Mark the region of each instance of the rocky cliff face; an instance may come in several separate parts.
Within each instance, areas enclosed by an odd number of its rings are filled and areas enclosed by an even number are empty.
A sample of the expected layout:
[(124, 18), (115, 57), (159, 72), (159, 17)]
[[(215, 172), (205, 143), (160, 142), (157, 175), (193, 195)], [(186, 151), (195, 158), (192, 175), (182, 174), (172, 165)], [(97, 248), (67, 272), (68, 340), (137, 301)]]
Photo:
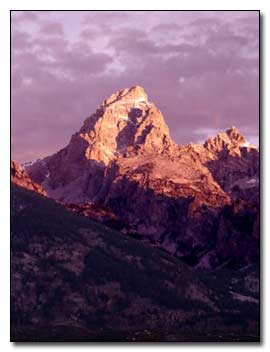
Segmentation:
[(147, 153), (159, 153), (168, 154), (172, 149), (177, 147), (170, 139), (168, 128), (161, 113), (154, 104), (149, 102), (143, 88), (137, 86), (130, 89), (126, 89), (118, 92), (103, 102), (96, 112), (86, 119), (80, 131), (73, 135), (68, 146), (53, 155), (42, 160), (27, 168), (33, 180), (43, 185), (48, 192), (49, 196), (64, 202), (72, 202), (81, 203), (96, 198), (103, 181), (105, 172), (112, 162), (120, 157), (127, 157), (134, 154), (139, 155)]
[[(87, 118), (79, 132), (75, 133), (66, 147), (55, 154), (37, 162), (27, 168), (32, 179), (42, 185), (50, 197), (68, 205), (72, 209), (105, 221), (127, 233), (141, 237), (184, 259), (192, 265), (212, 266), (229, 265), (245, 265), (255, 258), (258, 245), (258, 228), (256, 224), (258, 216), (259, 154), (256, 148), (249, 145), (239, 131), (234, 127), (207, 140), (204, 145), (193, 144), (183, 147), (178, 146), (170, 137), (168, 128), (161, 113), (155, 105), (149, 101), (143, 88), (135, 87), (119, 91), (103, 102), (94, 114)], [(238, 202), (245, 202), (240, 213), (236, 210)], [(245, 242), (245, 255), (238, 254)], [(243, 225), (247, 220), (249, 224), (248, 229)], [(231, 251), (234, 247), (239, 247), (239, 251)], [(236, 260), (239, 255), (243, 260)], [(254, 214), (251, 209), (257, 209)], [(108, 210), (104, 216), (104, 209)]]
[(20, 186), (36, 192), (42, 195), (46, 196), (47, 194), (45, 190), (38, 184), (32, 181), (29, 176), (28, 174), (20, 164), (14, 161), (11, 161), (11, 181), (16, 184)]
[(215, 137), (207, 140), (204, 145), (205, 149), (213, 152), (214, 157), (205, 162), (205, 164), (209, 169), (218, 183), (219, 183), (224, 190), (230, 193), (233, 189), (233, 187), (238, 185), (243, 188), (249, 188), (259, 183), (259, 156), (258, 149), (254, 146), (250, 145), (235, 127), (232, 127), (224, 133), (220, 133)]

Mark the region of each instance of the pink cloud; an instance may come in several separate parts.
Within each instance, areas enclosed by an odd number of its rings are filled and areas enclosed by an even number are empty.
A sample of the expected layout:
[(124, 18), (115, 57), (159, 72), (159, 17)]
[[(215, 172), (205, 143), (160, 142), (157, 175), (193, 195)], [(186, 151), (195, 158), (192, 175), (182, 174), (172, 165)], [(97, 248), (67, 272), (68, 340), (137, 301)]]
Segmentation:
[(63, 35), (63, 29), (62, 24), (58, 22), (48, 21), (44, 21), (41, 26), (40, 29), (40, 33), (48, 36), (61, 35)]
[(24, 12), (13, 15), (12, 26), (12, 134), (14, 141), (12, 148), (13, 158), (23, 161), (51, 153), (64, 146), (75, 131), (79, 129), (85, 117), (94, 112), (103, 99), (116, 90), (138, 84), (144, 86), (150, 98), (161, 109), (170, 128), (173, 138), (180, 144), (201, 140), (204, 136), (198, 132), (205, 128), (224, 129), (233, 123), (241, 130), (253, 131), (250, 135), (254, 139), (258, 131), (258, 12), (221, 13), (173, 12), (82, 12), (53, 12), (49, 14), (37, 12), (32, 13)]

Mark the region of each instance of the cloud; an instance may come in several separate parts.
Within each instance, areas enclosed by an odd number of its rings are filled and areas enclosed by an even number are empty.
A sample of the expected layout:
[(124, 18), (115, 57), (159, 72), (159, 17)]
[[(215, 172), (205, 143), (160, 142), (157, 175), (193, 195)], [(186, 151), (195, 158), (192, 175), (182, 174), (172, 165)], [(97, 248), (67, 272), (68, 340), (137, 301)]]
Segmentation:
[(183, 12), (179, 11), (151, 12), (138, 11), (130, 12), (45, 12), (33, 12), (17, 12), (12, 15), (12, 134), (15, 141), (12, 147), (13, 158), (23, 161), (51, 153), (63, 147), (75, 131), (79, 129), (85, 117), (94, 112), (99, 104), (108, 96), (117, 90), (138, 84), (144, 86), (150, 98), (162, 111), (171, 131), (172, 137), (180, 144), (199, 141), (207, 137), (208, 132), (221, 131), (234, 124), (254, 140), (258, 134), (258, 63), (258, 12)]
[(37, 14), (32, 11), (12, 11), (11, 14), (12, 25), (17, 25), (24, 24), (27, 22), (35, 22), (38, 18)]
[(40, 34), (43, 34), (49, 36), (59, 36), (63, 35), (63, 28), (61, 23), (53, 21), (45, 21), (41, 24), (40, 29)]

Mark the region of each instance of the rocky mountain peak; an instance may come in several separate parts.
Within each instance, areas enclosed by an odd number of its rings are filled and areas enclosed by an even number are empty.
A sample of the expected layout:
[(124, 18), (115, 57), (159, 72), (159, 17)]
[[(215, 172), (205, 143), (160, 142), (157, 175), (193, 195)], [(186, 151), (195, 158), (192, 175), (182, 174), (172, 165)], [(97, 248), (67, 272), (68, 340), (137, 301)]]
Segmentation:
[(165, 122), (162, 114), (154, 104), (148, 101), (147, 95), (143, 88), (139, 86), (135, 86), (131, 88), (121, 90), (113, 94), (103, 102), (96, 112), (86, 119), (80, 131), (73, 136), (72, 142), (78, 143), (79, 139), (86, 143), (85, 156), (88, 160), (95, 160), (106, 165), (120, 155), (124, 156), (126, 153), (155, 152), (163, 152), (169, 148), (173, 143), (171, 140), (168, 127)]
[(108, 106), (114, 103), (116, 103), (120, 101), (133, 104), (143, 102), (147, 103), (148, 101), (148, 97), (144, 89), (140, 86), (133, 86), (133, 87), (125, 89), (120, 90), (115, 93), (114, 93), (108, 98), (103, 101), (102, 106)]
[(220, 152), (226, 150), (228, 151), (232, 149), (249, 145), (243, 136), (235, 126), (231, 126), (227, 131), (218, 133), (215, 137), (210, 138), (205, 142), (204, 147), (209, 150), (213, 152)]
[(246, 143), (246, 141), (244, 137), (235, 126), (231, 126), (226, 132), (227, 136), (228, 136), (231, 142), (240, 146), (242, 144)]

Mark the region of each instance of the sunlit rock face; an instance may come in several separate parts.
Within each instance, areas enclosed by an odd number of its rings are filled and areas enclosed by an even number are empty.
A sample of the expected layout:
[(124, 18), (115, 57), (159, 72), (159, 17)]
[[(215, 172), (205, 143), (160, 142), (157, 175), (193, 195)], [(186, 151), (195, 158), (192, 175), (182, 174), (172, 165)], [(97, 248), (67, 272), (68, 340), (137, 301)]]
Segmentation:
[(213, 175), (215, 179), (225, 191), (231, 193), (235, 185), (241, 185), (241, 187), (250, 188), (256, 184), (258, 187), (259, 175), (259, 155), (258, 148), (248, 143), (238, 130), (236, 127), (232, 127), (225, 132), (218, 134), (216, 137), (208, 139), (204, 145), (205, 149), (212, 152), (213, 156), (206, 161), (205, 164), (209, 169)]
[(31, 180), (28, 174), (20, 164), (14, 161), (11, 161), (11, 182), (14, 183), (19, 186), (26, 188), (42, 195), (46, 196), (46, 192), (40, 185), (36, 183)]
[(108, 165), (109, 162), (127, 153), (158, 152), (165, 152), (173, 143), (170, 138), (168, 126), (166, 124), (161, 113), (153, 103), (149, 102), (146, 94), (143, 88), (137, 86), (120, 91), (114, 94), (109, 98), (105, 100), (95, 114), (86, 119), (83, 126), (76, 137), (85, 139), (89, 145), (86, 149), (85, 154), (86, 158), (98, 161)]
[[(200, 265), (201, 260), (209, 266), (217, 266), (226, 261), (237, 262), (238, 251), (233, 252), (228, 249), (223, 252), (217, 244), (228, 229), (232, 237), (227, 241), (233, 249), (237, 238), (237, 246), (241, 252), (241, 241), (250, 242), (240, 234), (246, 232), (252, 239), (258, 237), (256, 223), (258, 208), (259, 170), (259, 153), (257, 148), (249, 144), (235, 126), (210, 138), (203, 144), (190, 144), (186, 146), (179, 146), (171, 139), (169, 130), (159, 109), (149, 100), (143, 88), (136, 86), (131, 88), (118, 91), (103, 102), (93, 115), (87, 118), (79, 131), (72, 136), (69, 144), (58, 152), (26, 167), (31, 177), (45, 189), (49, 196), (65, 204), (73, 204), (69, 208), (99, 220), (116, 224), (123, 232), (143, 237), (174, 254), (183, 257), (193, 265)], [(251, 215), (250, 228), (246, 231), (245, 226), (234, 231), (235, 223), (247, 218)], [(246, 214), (236, 211), (234, 205), (240, 198), (246, 203)], [(256, 257), (253, 252), (245, 257), (242, 264)], [(237, 219), (231, 224), (227, 223), (232, 218)], [(211, 252), (211, 256), (206, 260), (205, 255)], [(254, 214), (250, 209), (257, 209)], [(234, 253), (233, 259), (229, 254)]]
[[(69, 144), (57, 153), (35, 163), (27, 168), (33, 179), (43, 185), (51, 197), (64, 202), (75, 202), (79, 203), (90, 200), (96, 197), (104, 177), (104, 173), (112, 162), (122, 157), (126, 158), (132, 155), (139, 155), (153, 153), (168, 155), (179, 147), (171, 140), (168, 128), (161, 113), (153, 103), (149, 102), (146, 94), (143, 88), (136, 86), (129, 89), (122, 90), (114, 94), (103, 102), (96, 112), (86, 119), (80, 131), (73, 135)], [(50, 175), (46, 179), (45, 175)]]
[(210, 138), (205, 142), (204, 146), (205, 148), (214, 152), (219, 152), (225, 150), (223, 149), (229, 150), (233, 149), (239, 147), (238, 148), (247, 143), (245, 139), (240, 133), (236, 127), (233, 126), (225, 132), (219, 133), (214, 137)]

